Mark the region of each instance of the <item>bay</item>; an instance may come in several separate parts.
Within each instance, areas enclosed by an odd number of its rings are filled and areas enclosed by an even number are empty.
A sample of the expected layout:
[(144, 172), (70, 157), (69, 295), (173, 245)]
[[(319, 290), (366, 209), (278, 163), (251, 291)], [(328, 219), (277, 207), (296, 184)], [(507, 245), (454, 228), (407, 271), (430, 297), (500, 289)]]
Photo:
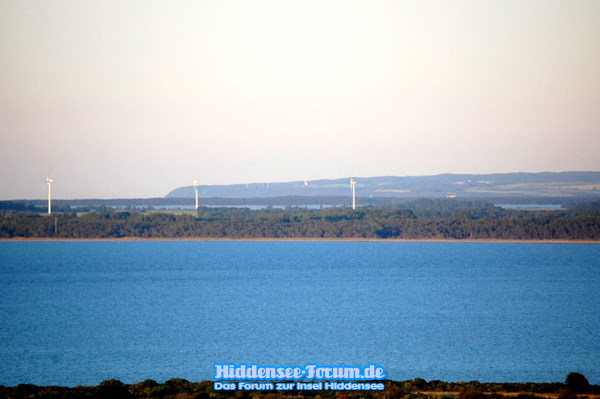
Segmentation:
[(583, 373), (593, 383), (600, 384), (600, 244), (575, 244), (415, 242), (102, 242), (0, 242), (0, 384), (34, 383), (40, 385), (94, 385), (112, 377), (131, 384), (148, 378), (162, 381), (176, 377), (196, 381), (212, 378), (214, 363), (241, 363), (279, 366), (308, 364), (362, 366), (374, 363), (385, 368), (388, 378), (399, 380), (419, 377), (449, 381), (562, 381), (571, 370)]

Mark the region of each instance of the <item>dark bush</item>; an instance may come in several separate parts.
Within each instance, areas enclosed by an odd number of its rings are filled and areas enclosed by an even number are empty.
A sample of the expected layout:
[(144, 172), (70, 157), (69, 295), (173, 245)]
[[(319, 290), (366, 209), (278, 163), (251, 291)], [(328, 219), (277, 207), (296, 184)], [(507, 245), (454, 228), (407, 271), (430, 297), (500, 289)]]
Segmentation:
[(586, 377), (582, 374), (577, 372), (570, 372), (566, 378), (565, 383), (568, 389), (575, 393), (583, 393), (587, 392), (590, 388), (589, 382)]

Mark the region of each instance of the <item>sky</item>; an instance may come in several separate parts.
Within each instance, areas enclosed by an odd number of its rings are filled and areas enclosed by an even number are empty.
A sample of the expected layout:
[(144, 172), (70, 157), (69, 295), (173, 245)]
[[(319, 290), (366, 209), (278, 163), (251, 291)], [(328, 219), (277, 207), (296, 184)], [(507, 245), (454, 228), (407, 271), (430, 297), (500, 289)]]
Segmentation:
[(600, 0), (297, 0), (102, 0), (0, 0), (0, 200), (46, 198), (46, 176), (52, 177), (54, 199), (160, 197), (197, 179), (203, 184), (271, 182), (366, 176), (600, 170)]

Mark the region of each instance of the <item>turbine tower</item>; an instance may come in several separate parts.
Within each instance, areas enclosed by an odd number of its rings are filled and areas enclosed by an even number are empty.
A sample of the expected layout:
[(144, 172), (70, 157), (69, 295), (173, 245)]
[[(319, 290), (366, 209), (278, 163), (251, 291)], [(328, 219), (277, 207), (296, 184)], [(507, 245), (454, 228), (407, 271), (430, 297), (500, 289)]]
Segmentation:
[(357, 182), (352, 179), (354, 178), (351, 178), (350, 181), (351, 190), (352, 194), (352, 209), (355, 210), (356, 208), (356, 189), (355, 187)]
[(198, 196), (199, 195), (198, 191), (199, 181), (195, 179), (193, 182), (195, 193), (195, 205), (196, 211), (199, 207), (199, 203)]
[(51, 214), (51, 184), (53, 183), (53, 179), (52, 179), (49, 177), (47, 177), (45, 181), (45, 182), (48, 186), (48, 214)]

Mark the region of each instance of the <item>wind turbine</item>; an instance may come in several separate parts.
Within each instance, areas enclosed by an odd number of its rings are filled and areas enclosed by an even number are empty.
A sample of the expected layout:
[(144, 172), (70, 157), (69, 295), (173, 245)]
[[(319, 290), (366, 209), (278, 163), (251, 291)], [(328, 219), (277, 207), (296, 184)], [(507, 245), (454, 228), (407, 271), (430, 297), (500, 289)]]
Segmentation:
[(356, 189), (355, 187), (357, 182), (352, 179), (354, 178), (351, 178), (350, 181), (351, 190), (352, 194), (352, 209), (355, 210), (356, 208)]
[(199, 195), (198, 191), (199, 181), (195, 179), (193, 182), (195, 193), (195, 205), (196, 211), (199, 207), (199, 203), (198, 196)]
[(45, 181), (45, 182), (48, 186), (48, 214), (51, 214), (51, 184), (53, 183), (53, 179), (52, 179), (49, 177), (50, 173), (49, 171), (48, 176)]

